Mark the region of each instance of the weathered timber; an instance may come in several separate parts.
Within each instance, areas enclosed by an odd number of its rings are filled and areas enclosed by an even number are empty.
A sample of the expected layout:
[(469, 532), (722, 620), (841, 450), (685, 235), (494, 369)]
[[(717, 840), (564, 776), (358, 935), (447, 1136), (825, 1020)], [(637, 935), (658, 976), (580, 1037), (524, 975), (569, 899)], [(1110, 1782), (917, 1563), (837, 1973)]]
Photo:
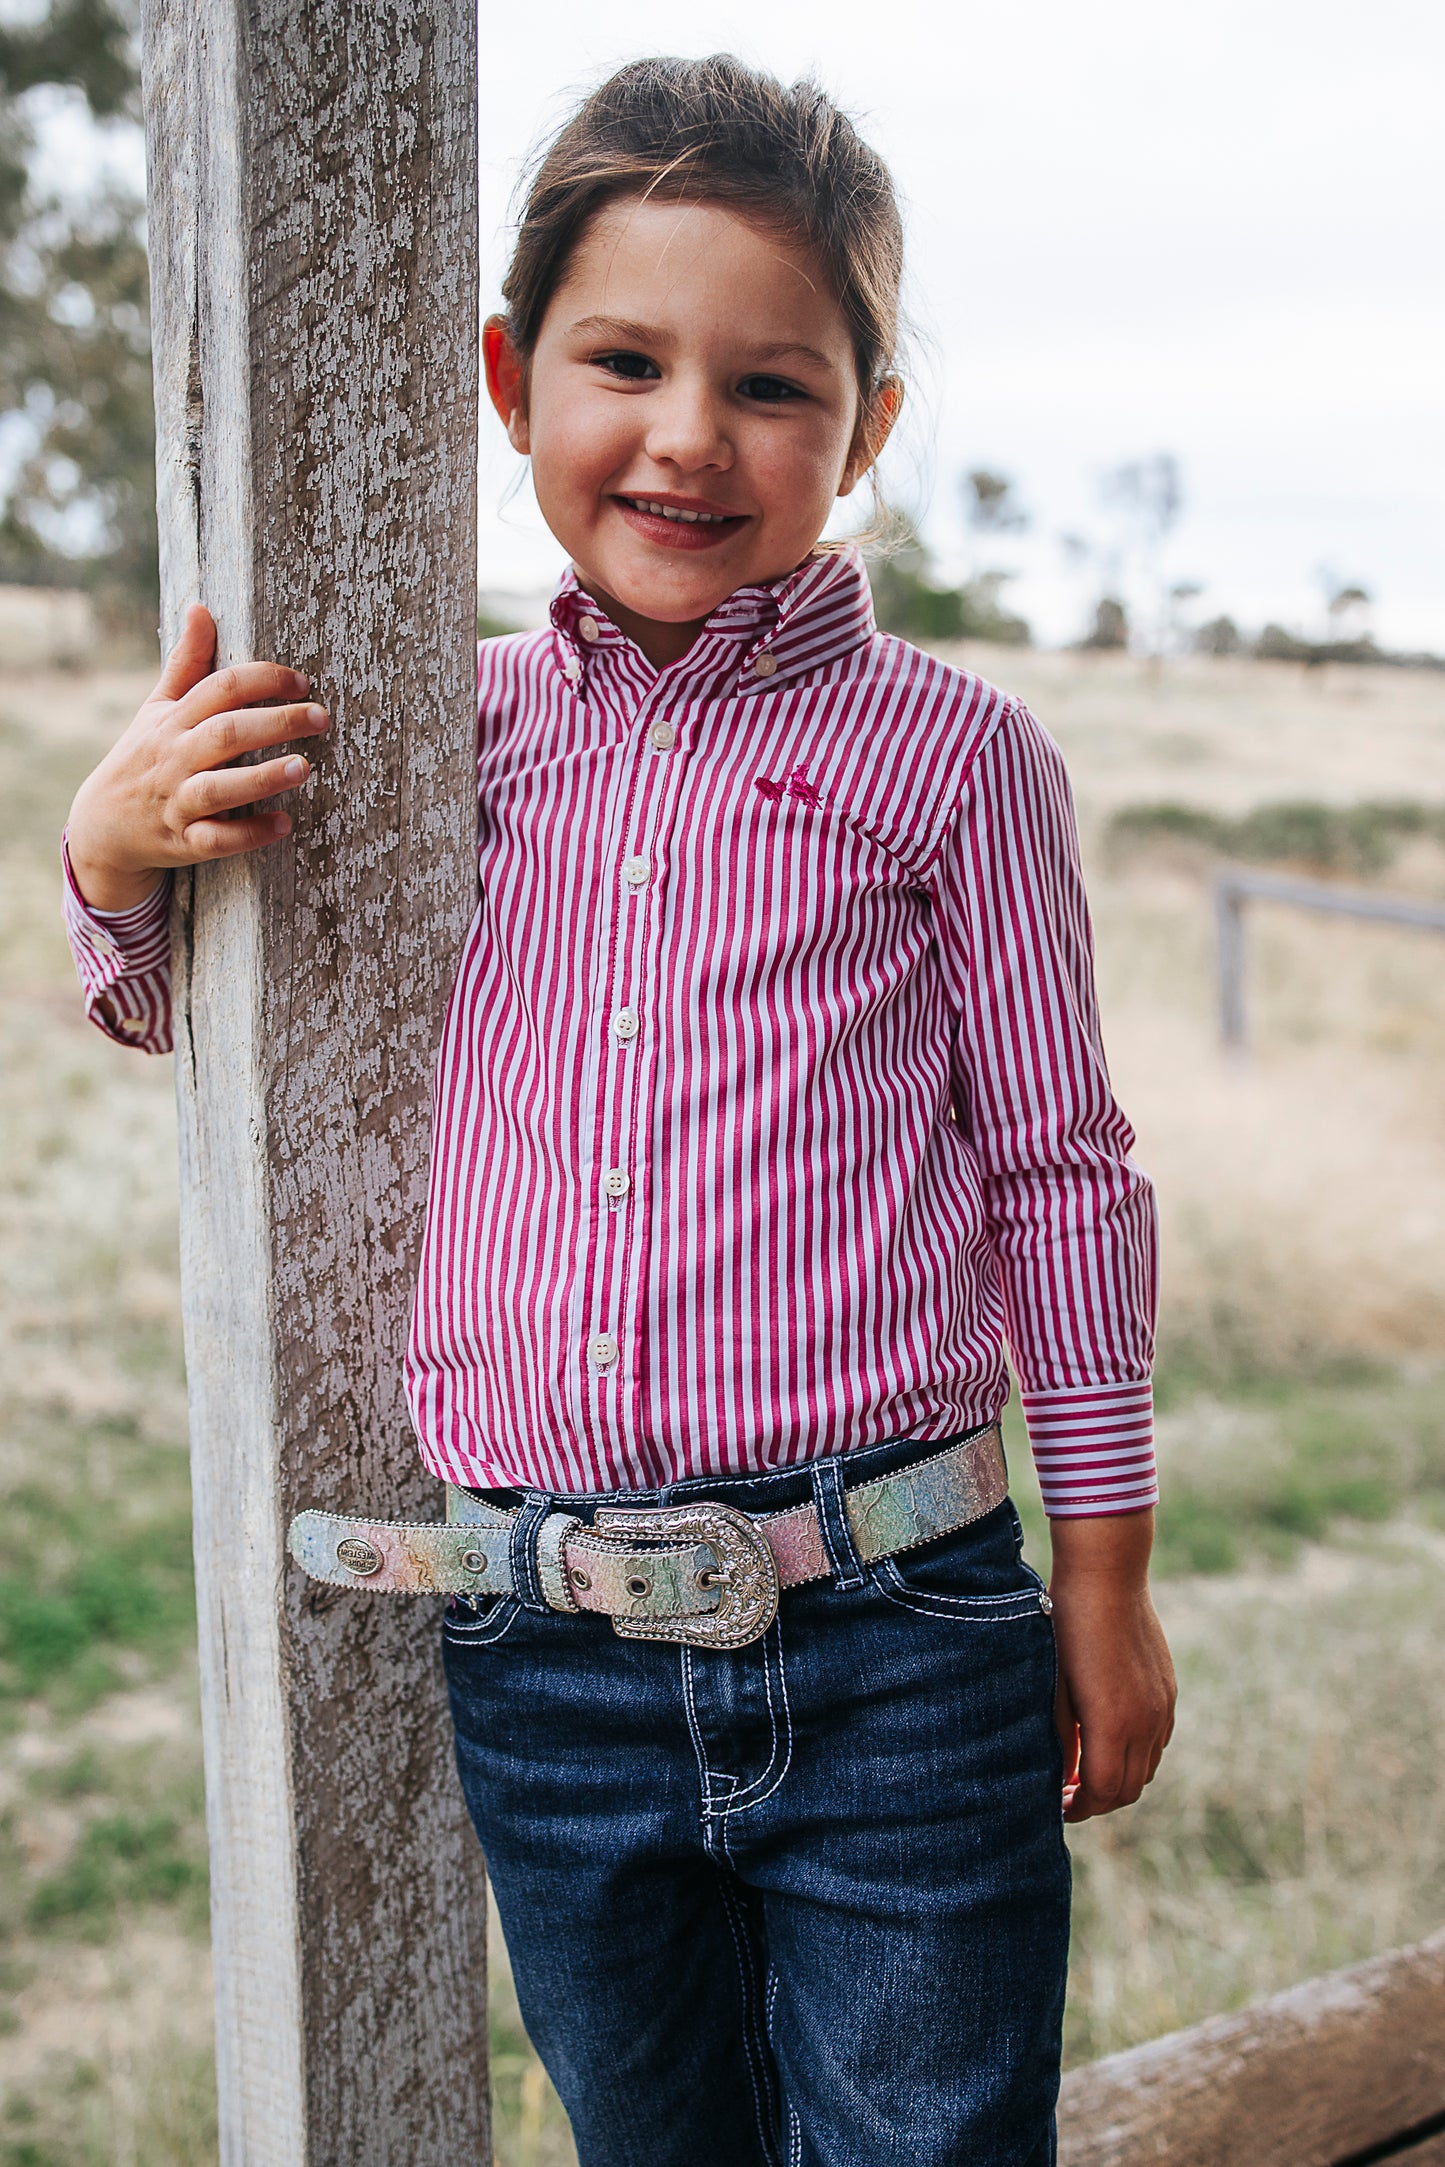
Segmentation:
[[(1139, 2167), (1166, 2160), (1170, 2167), (1329, 2167), (1391, 2140), (1445, 2111), (1445, 1931), (1419, 1944), (1319, 1978), (1258, 2004), (1070, 2073), (1060, 2103), (1060, 2167)], [(1427, 2167), (1432, 2139), (1399, 2155), (1407, 2167)]]
[(1445, 2135), (1441, 2131), (1445, 2116), (1444, 2111), (1427, 2125), (1430, 2134), (1421, 2135), (1418, 2126), (1399, 2137), (1367, 2148), (1335, 2163), (1335, 2167), (1385, 2167), (1386, 2162), (1399, 2162), (1401, 2167), (1445, 2167)]
[(430, 1079), (448, 980), (475, 895), (474, 667), (476, 346), (475, 11), (461, 1), (146, 0), (143, 23), (165, 641), (195, 596), (217, 616), (220, 660), (272, 655), (307, 671), (335, 718), (290, 843), (181, 883), (174, 923), (184, 1263), (224, 2167), (423, 2167), (487, 2157), (483, 1882), (450, 1763), (432, 1605), (354, 1598), (303, 1580), (285, 1561), (284, 1527), (302, 1504), (435, 1513), (403, 1409), (401, 1363), (427, 1171)]
[(1445, 2135), (1435, 2135), (1418, 2144), (1413, 2144), (1393, 2155), (1401, 2167), (1445, 2167)]

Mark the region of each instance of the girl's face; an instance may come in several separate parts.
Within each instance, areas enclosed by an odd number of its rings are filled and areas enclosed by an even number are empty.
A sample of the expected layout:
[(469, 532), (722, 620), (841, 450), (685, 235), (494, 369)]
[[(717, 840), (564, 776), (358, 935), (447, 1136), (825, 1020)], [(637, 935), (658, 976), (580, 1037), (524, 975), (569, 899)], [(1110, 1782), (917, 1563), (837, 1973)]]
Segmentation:
[(739, 586), (775, 580), (794, 570), (817, 541), (837, 497), (850, 491), (875, 455), (892, 414), (889, 398), (868, 442), (846, 320), (809, 251), (719, 206), (630, 199), (607, 205), (584, 234), (543, 319), (528, 380), (498, 318), (489, 319), (484, 340), (489, 390), (516, 450), (530, 455), (536, 494), (545, 519), (590, 591), (658, 668), (684, 654), (706, 617)]

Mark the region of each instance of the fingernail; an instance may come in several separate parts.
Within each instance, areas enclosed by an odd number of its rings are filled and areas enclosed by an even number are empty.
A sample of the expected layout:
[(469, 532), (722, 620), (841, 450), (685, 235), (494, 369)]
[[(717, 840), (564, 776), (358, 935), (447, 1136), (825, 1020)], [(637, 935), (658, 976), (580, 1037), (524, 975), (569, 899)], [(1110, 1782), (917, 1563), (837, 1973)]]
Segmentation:
[(287, 783), (297, 783), (305, 779), (309, 771), (308, 761), (300, 757), (292, 757), (285, 762), (284, 775)]
[(312, 705), (307, 708), (305, 719), (309, 725), (319, 729), (326, 726), (329, 718), (325, 709), (318, 705)]
[(295, 671), (294, 676), (302, 691), (309, 692), (311, 688), (311, 678), (305, 673)]

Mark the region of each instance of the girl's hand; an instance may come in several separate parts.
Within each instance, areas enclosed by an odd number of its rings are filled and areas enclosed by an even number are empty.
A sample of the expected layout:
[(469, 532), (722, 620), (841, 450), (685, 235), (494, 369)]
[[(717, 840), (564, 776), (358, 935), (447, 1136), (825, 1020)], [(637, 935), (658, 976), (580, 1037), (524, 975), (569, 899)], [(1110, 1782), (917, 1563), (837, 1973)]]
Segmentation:
[(234, 767), (238, 755), (324, 732), (330, 725), (325, 709), (305, 701), (311, 683), (305, 675), (272, 663), (241, 663), (208, 675), (215, 648), (215, 623), (204, 605), (192, 604), (155, 688), (125, 733), (76, 794), (68, 825), (68, 847), (74, 876), (87, 903), (101, 911), (122, 911), (145, 901), (169, 869), (237, 855), (279, 840), (293, 825), (283, 810), (229, 818), (235, 810), (295, 789), (309, 777), (310, 764), (300, 755)]
[(1050, 1584), (1059, 1657), (1059, 1683), (1056, 1712), (1065, 1758), (1064, 1819), (1075, 1823), (1135, 1802), (1155, 1773), (1172, 1731), (1177, 1688), (1168, 1646), (1148, 1591), (1147, 1562), (1153, 1534), (1153, 1513), (1052, 1521), (1053, 1567)]

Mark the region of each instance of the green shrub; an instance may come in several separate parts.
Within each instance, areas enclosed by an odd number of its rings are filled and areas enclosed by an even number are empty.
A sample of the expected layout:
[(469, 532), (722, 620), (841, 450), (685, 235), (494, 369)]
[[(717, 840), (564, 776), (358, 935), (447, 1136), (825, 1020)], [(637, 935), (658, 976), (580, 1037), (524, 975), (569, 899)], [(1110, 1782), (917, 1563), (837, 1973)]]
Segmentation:
[(139, 1818), (119, 1813), (90, 1823), (65, 1864), (37, 1885), (28, 1907), (31, 1924), (40, 1927), (63, 1921), (84, 1926), (105, 1927), (120, 1904), (172, 1903), (205, 1885), (206, 1871), (202, 1861), (185, 1849), (178, 1821), (170, 1814), (158, 1813)]
[(1294, 864), (1332, 876), (1367, 877), (1386, 871), (1405, 840), (1426, 835), (1445, 846), (1445, 807), (1410, 801), (1368, 801), (1340, 807), (1301, 799), (1266, 804), (1234, 819), (1174, 801), (1126, 807), (1112, 816), (1104, 834), (1112, 861), (1123, 863), (1152, 847), (1173, 845), (1243, 862)]

